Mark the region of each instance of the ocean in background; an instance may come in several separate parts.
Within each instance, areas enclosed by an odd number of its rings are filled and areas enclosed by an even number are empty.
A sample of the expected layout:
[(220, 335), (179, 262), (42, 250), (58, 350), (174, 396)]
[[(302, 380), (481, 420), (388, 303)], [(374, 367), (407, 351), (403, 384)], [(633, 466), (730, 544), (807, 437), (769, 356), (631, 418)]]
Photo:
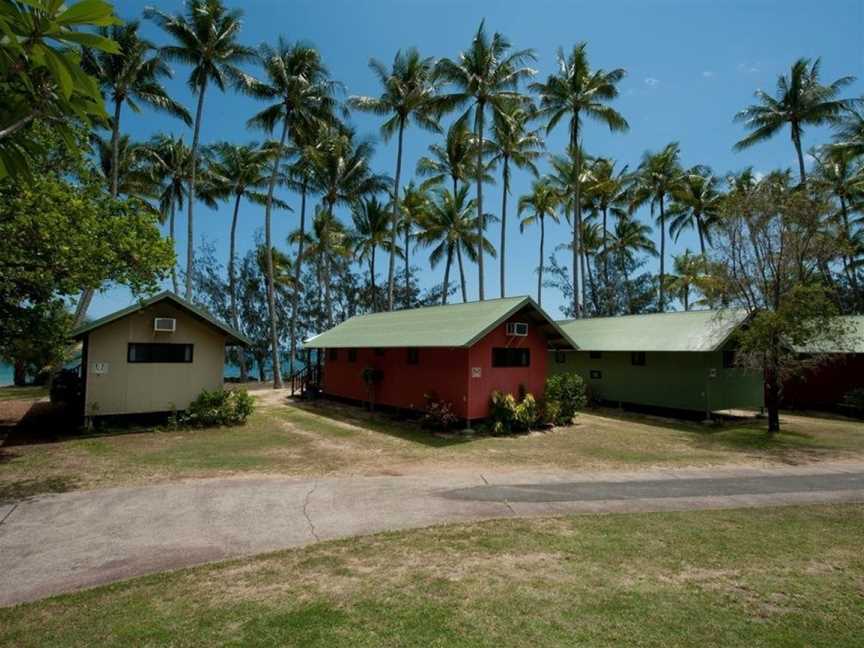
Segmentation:
[(0, 362), (0, 386), (5, 386), (13, 384), (14, 378), (14, 369), (12, 365), (6, 363)]

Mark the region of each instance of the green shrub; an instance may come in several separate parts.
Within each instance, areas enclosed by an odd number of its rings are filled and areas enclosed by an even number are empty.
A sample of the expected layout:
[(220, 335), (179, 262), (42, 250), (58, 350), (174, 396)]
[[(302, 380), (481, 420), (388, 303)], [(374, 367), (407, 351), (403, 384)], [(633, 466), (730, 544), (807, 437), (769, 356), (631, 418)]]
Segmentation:
[(224, 390), (218, 389), (213, 391), (203, 390), (189, 406), (181, 420), (183, 424), (198, 427), (207, 427), (223, 425), (243, 425), (254, 410), (254, 399), (244, 390)]
[(422, 421), (422, 426), (433, 429), (447, 430), (457, 423), (459, 419), (453, 411), (452, 403), (440, 400), (436, 398), (427, 395), (426, 400), (426, 409)]
[(540, 409), (533, 394), (527, 393), (519, 401), (511, 394), (505, 394), (497, 390), (492, 393), (490, 400), (490, 432), (495, 435), (509, 434), (515, 431), (525, 431), (536, 427), (540, 420)]
[(514, 419), (517, 426), (521, 429), (528, 430), (534, 428), (537, 424), (540, 417), (540, 413), (538, 405), (533, 395), (528, 392), (521, 401), (516, 406), (514, 414)]
[[(578, 411), (584, 408), (587, 401), (585, 384), (581, 377), (574, 373), (562, 373), (548, 377), (546, 382), (545, 393), (547, 420), (556, 425), (569, 425)], [(551, 408), (557, 409), (555, 419), (550, 419), (548, 415), (550, 403), (558, 403)]]
[(544, 400), (540, 409), (540, 422), (546, 424), (556, 424), (556, 421), (560, 420), (561, 414), (561, 405), (559, 401), (555, 400), (544, 399)]

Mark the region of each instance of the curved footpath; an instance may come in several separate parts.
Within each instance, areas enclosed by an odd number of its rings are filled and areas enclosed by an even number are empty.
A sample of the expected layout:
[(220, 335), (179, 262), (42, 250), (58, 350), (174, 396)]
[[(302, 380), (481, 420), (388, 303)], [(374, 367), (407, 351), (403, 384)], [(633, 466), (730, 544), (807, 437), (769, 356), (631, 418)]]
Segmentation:
[(139, 575), (308, 544), (322, 540), (444, 523), (517, 516), (535, 516), (579, 513), (667, 511), (859, 501), (864, 502), (864, 463), (828, 463), (800, 467), (748, 468), (600, 473), (501, 472), (480, 474), (455, 471), (396, 477), (327, 478), (315, 480), (268, 477), (194, 480), (131, 488), (127, 487), (41, 496), (0, 507), (0, 605), (9, 605)]

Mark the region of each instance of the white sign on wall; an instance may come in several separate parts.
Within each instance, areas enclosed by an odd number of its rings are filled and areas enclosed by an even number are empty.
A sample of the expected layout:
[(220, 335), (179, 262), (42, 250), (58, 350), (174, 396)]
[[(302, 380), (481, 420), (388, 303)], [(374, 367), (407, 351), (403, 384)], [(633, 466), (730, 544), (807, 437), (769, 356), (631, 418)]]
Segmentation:
[(108, 374), (109, 370), (109, 363), (105, 362), (93, 362), (92, 365), (91, 373), (98, 375), (103, 375)]
[(474, 378), (481, 378), (482, 376), (482, 368), (480, 367), (472, 367), (471, 373), (471, 377)]

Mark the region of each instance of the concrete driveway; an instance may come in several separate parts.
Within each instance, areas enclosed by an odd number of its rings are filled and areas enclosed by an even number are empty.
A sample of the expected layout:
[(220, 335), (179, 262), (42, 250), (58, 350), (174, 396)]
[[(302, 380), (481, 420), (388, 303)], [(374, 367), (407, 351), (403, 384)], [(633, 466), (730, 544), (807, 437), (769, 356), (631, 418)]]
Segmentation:
[(41, 496), (0, 508), (0, 605), (8, 605), (144, 574), (297, 546), (328, 539), (443, 523), (504, 517), (583, 513), (661, 511), (853, 501), (864, 501), (864, 464), (824, 464), (807, 467), (657, 471), (630, 473), (487, 473), (445, 472), (428, 475), (301, 480), (270, 477), (187, 481), (133, 488), (117, 488)]

